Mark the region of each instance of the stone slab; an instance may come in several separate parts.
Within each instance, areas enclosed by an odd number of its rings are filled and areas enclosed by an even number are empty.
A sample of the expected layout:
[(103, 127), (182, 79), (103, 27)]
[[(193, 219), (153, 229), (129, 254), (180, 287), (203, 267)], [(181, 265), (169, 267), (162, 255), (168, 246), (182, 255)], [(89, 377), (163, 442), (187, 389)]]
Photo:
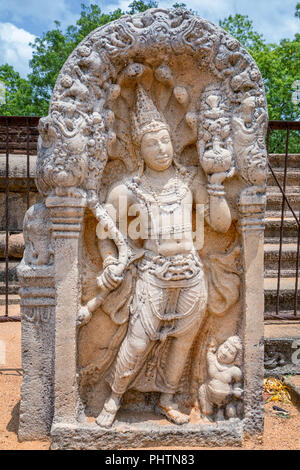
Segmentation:
[(87, 423), (74, 425), (61, 423), (52, 426), (51, 434), (53, 450), (82, 450), (86, 449), (93, 450), (122, 449), (148, 447), (160, 445), (173, 447), (177, 446), (194, 447), (200, 447), (241, 446), (243, 439), (243, 427), (240, 420), (235, 419), (228, 421), (210, 424), (187, 424), (180, 426), (170, 424), (163, 426), (147, 419), (140, 422), (127, 423), (118, 419), (115, 423), (112, 428), (108, 429), (101, 428), (93, 423)]

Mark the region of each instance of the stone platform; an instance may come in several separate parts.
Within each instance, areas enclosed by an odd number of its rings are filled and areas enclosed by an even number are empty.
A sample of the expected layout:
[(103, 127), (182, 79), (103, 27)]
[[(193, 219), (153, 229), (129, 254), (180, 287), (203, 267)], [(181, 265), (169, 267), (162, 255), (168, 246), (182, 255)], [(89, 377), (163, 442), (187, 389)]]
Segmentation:
[(216, 423), (209, 424), (203, 423), (199, 424), (195, 423), (191, 423), (180, 426), (171, 424), (166, 421), (167, 424), (162, 426), (160, 418), (152, 413), (144, 413), (139, 417), (139, 413), (135, 413), (135, 418), (132, 414), (129, 422), (129, 415), (125, 411), (121, 411), (120, 416), (110, 429), (101, 428), (94, 423), (63, 424), (63, 423), (53, 425), (51, 430), (52, 450), (66, 449), (67, 450), (97, 450), (135, 448), (144, 448), (156, 446), (158, 442), (165, 447), (175, 447), (179, 446), (192, 447), (202, 447), (241, 446), (243, 439), (243, 426), (241, 421), (237, 419)]

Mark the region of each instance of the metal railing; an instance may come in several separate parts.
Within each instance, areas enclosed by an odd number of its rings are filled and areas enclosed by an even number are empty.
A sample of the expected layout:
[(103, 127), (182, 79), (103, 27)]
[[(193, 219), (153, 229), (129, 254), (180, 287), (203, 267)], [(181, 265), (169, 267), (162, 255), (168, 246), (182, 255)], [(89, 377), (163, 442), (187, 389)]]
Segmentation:
[[(271, 314), (265, 313), (265, 319), (287, 320), (300, 319), (300, 313), (298, 309), (299, 294), (298, 290), (299, 278), (299, 259), (300, 237), (300, 211), (294, 208), (287, 192), (287, 179), (289, 167), (289, 144), (291, 131), (300, 131), (300, 121), (269, 121), (267, 136), (267, 149), (269, 155), (270, 137), (272, 132), (277, 131), (285, 131), (285, 150), (283, 166), (283, 180), (281, 184), (271, 163), (269, 157), (268, 167), (273, 178), (281, 193), (282, 197), (280, 211), (280, 224), (279, 241), (278, 262), (277, 277), (276, 300), (276, 309), (275, 314)], [(294, 273), (295, 277), (292, 309), (283, 313), (280, 307), (280, 300), (282, 264), (282, 251), (284, 239), (285, 217), (287, 211), (295, 222), (296, 228), (296, 251)], [(297, 183), (299, 190), (300, 184), (300, 179)], [(296, 137), (300, 140), (300, 132)], [(300, 165), (300, 156), (299, 158), (299, 167)], [(289, 313), (291, 311), (294, 313)]]
[[(283, 175), (283, 182), (281, 183), (276, 175), (276, 172), (269, 161), (269, 169), (272, 176), (281, 193), (282, 197), (280, 208), (280, 223), (278, 249), (278, 263), (276, 297), (276, 311), (271, 314), (267, 312), (265, 314), (265, 319), (300, 319), (300, 313), (298, 310), (298, 292), (300, 228), (299, 215), (290, 200), (286, 190), (287, 186), (287, 178), (289, 166), (288, 160), (289, 154), (289, 139), (291, 131), (300, 131), (300, 122), (280, 121), (269, 121), (267, 136), (267, 147), (269, 147), (271, 133), (278, 131), (285, 131), (285, 149)], [(25, 182), (23, 188), (26, 193), (26, 207), (30, 207), (30, 190), (32, 190), (32, 185), (30, 173), (30, 164), (31, 156), (36, 154), (38, 134), (37, 127), (40, 117), (30, 117), (0, 116), (0, 154), (5, 157), (5, 168), (4, 177), (0, 175), (0, 192), (5, 194), (4, 202), (5, 208), (4, 213), (5, 227), (1, 227), (2, 233), (5, 232), (5, 239), (1, 257), (5, 259), (5, 278), (3, 287), (4, 289), (4, 314), (0, 313), (0, 322), (13, 321), (20, 321), (20, 316), (12, 315), (9, 314), (9, 236), (11, 230), (10, 225), (9, 200), (10, 188), (10, 155), (15, 155), (16, 157), (21, 154), (26, 157), (26, 165)], [(289, 210), (296, 224), (297, 230), (297, 246), (295, 266), (295, 279), (293, 301), (293, 309), (288, 313), (282, 311), (280, 304), (281, 281), (282, 265), (282, 250), (284, 239), (285, 216), (286, 210)]]
[(5, 154), (5, 172), (4, 181), (1, 181), (1, 190), (5, 192), (5, 239), (4, 248), (5, 262), (4, 299), (5, 310), (4, 315), (0, 315), (0, 322), (7, 321), (20, 321), (20, 316), (9, 315), (9, 242), (10, 224), (9, 201), (9, 196), (10, 190), (9, 186), (10, 160), (9, 158), (10, 154), (26, 154), (26, 165), (27, 169), (26, 176), (26, 205), (28, 210), (30, 203), (30, 156), (36, 154), (38, 132), (37, 127), (40, 117), (14, 116), (0, 116), (0, 154)]

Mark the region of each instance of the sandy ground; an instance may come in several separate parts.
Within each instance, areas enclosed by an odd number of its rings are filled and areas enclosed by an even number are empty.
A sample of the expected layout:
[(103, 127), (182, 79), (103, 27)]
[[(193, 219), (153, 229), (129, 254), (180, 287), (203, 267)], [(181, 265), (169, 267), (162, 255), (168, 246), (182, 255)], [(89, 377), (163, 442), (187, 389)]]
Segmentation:
[[(0, 450), (45, 450), (49, 449), (50, 441), (31, 441), (19, 443), (17, 435), (20, 393), (20, 388), (22, 380), (21, 347), (21, 327), (20, 323), (0, 323)], [(265, 404), (265, 430), (262, 442), (245, 441), (242, 449), (269, 450), (300, 450), (300, 411), (293, 405), (287, 405), (275, 402), (270, 402)], [(273, 404), (285, 409), (289, 413), (289, 417), (278, 416), (273, 409)], [(11, 314), (17, 314), (17, 307), (14, 307), (10, 313)], [(163, 449), (165, 447), (158, 447), (154, 450)], [(4, 313), (0, 310), (0, 315)]]

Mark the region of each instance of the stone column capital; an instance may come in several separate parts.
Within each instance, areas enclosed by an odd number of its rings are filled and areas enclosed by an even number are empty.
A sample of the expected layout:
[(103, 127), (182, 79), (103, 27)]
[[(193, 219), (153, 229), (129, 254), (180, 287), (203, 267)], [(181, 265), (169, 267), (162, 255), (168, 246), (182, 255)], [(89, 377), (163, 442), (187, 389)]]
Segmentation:
[(246, 230), (264, 230), (265, 219), (266, 193), (256, 193), (248, 191), (248, 187), (247, 190), (243, 191), (240, 198), (239, 203), (239, 210), (241, 215), (240, 224), (240, 228), (242, 232)]
[(51, 219), (53, 228), (52, 233), (53, 238), (78, 238), (80, 233), (85, 208), (87, 203), (86, 198), (84, 195), (80, 197), (58, 196), (48, 196), (46, 200), (46, 205), (50, 212)]

